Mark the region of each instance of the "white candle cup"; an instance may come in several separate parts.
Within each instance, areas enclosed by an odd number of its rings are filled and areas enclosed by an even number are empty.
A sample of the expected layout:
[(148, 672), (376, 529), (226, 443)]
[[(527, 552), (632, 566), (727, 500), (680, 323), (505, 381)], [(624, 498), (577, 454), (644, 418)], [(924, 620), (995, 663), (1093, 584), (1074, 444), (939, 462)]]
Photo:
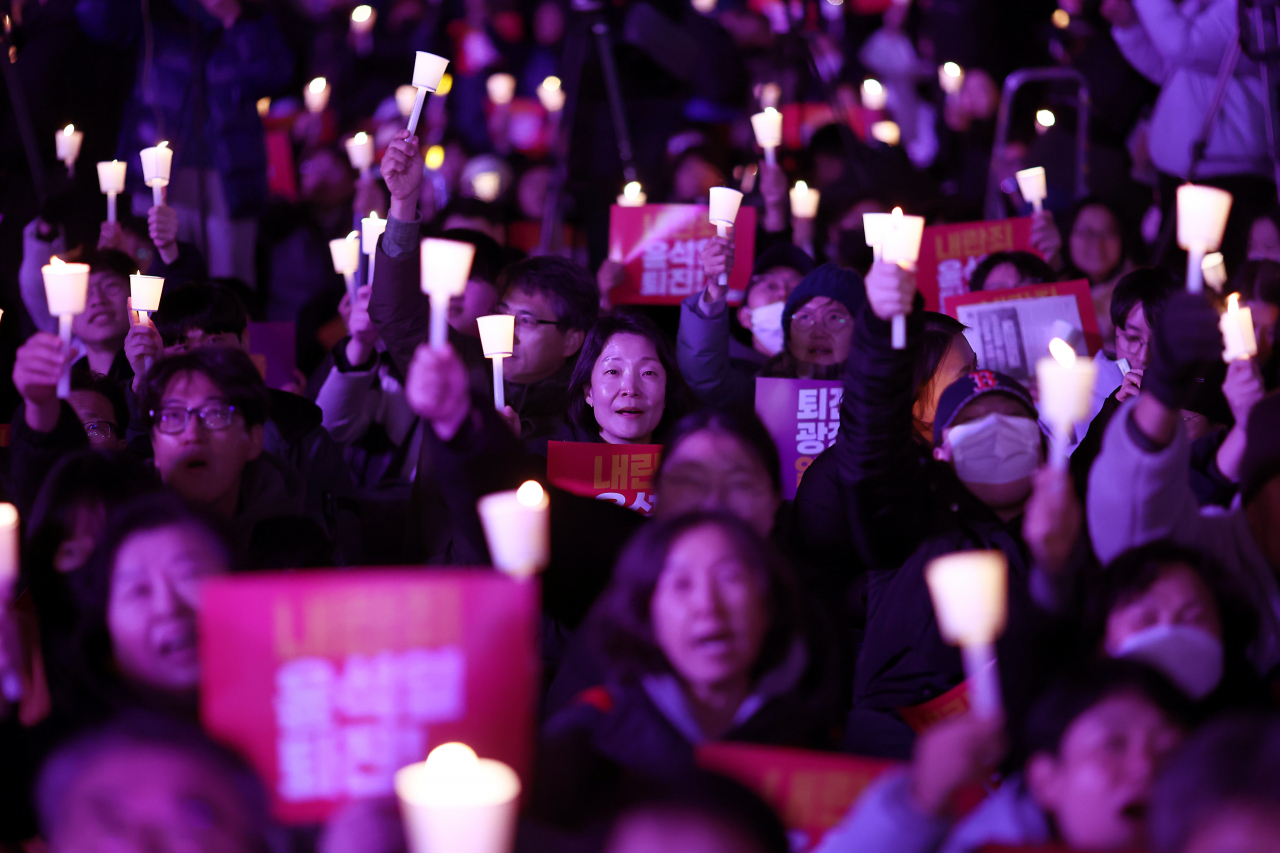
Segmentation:
[(772, 165), (776, 164), (776, 149), (781, 145), (782, 137), (782, 114), (774, 108), (767, 108), (761, 112), (751, 116), (751, 122), (757, 143), (765, 153), (766, 162)]
[[(709, 221), (717, 227), (717, 234), (721, 237), (727, 237), (729, 228), (734, 224), (743, 196), (741, 192), (730, 188), (722, 187), (712, 187), (710, 191), (710, 202)], [(718, 283), (722, 286), (727, 285), (728, 273), (720, 273)]]
[(476, 318), (484, 356), (493, 360), (493, 384), (495, 408), (500, 411), (505, 407), (505, 389), (503, 383), (503, 358), (513, 355), (514, 324), (515, 318), (510, 315), (489, 315)]
[(353, 231), (347, 237), (328, 241), (335, 272), (343, 276), (347, 292), (353, 302), (357, 298), (355, 284), (355, 274), (358, 269), (361, 244), (361, 232)]
[(1221, 293), (1227, 281), (1227, 275), (1223, 255), (1219, 252), (1214, 252), (1206, 255), (1201, 262), (1202, 278), (1204, 283), (1216, 292)]
[(115, 161), (97, 163), (97, 168), (101, 192), (107, 196), (108, 216), (108, 222), (117, 222), (117, 197), (124, 189), (127, 166), (127, 162)]
[(882, 254), (881, 250), (892, 221), (892, 213), (863, 213), (864, 227), (864, 238), (867, 245), (876, 251), (876, 260), (882, 260)]
[(1098, 370), (1092, 360), (1078, 357), (1069, 344), (1060, 338), (1054, 338), (1049, 345), (1051, 356), (1039, 359), (1036, 368), (1039, 397), (1038, 409), (1041, 416), (1052, 428), (1051, 465), (1060, 470), (1065, 470), (1068, 462), (1067, 449), (1070, 444), (1072, 427), (1078, 422), (1088, 417)]
[(511, 577), (530, 578), (549, 564), (549, 499), (544, 489), (536, 481), (527, 481), (517, 490), (494, 493), (483, 497), (478, 501), (477, 508), (483, 524), (493, 566)]
[(893, 146), (899, 145), (901, 140), (901, 131), (899, 126), (896, 122), (885, 120), (875, 122), (872, 126), (870, 132), (873, 139), (886, 145)]
[(1188, 184), (1177, 187), (1177, 238), (1179, 246), (1188, 252), (1187, 291), (1195, 293), (1201, 292), (1203, 286), (1202, 263), (1206, 254), (1217, 250), (1220, 246), (1232, 203), (1231, 193), (1212, 187)]
[(1225, 362), (1248, 359), (1256, 355), (1258, 350), (1256, 337), (1250, 307), (1239, 307), (1239, 293), (1229, 294), (1227, 302), (1227, 309), (1220, 318), (1220, 327), (1224, 340), (1224, 349), (1223, 358)]
[[(881, 248), (881, 257), (883, 261), (894, 263), (906, 270), (914, 270), (917, 264), (925, 221), (921, 216), (903, 216), (901, 208), (895, 208), (889, 217)], [(896, 350), (906, 349), (906, 316), (898, 315), (891, 320), (891, 347)]]
[(55, 138), (57, 158), (65, 164), (70, 173), (74, 174), (74, 166), (81, 148), (84, 134), (80, 131), (75, 130), (74, 125), (68, 125), (63, 129), (57, 132)]
[(461, 744), (451, 743), (434, 748), (426, 761), (404, 767), (395, 774), (394, 786), (399, 801), (410, 853), (510, 853), (514, 844), (518, 799), (521, 788), (519, 778), (509, 766), (495, 760), (477, 758), (471, 749)]
[(971, 693), (971, 707), (976, 714), (990, 717), (999, 712), (1000, 701), (993, 643), (1004, 630), (1007, 614), (1007, 560), (1001, 551), (992, 550), (958, 552), (934, 558), (925, 569), (925, 579), (929, 588), (940, 633), (946, 642), (961, 647)]
[(164, 277), (138, 274), (130, 275), (131, 295), (131, 308), (144, 317), (158, 310), (163, 292), (164, 282)]
[(327, 107), (330, 95), (330, 87), (325, 77), (317, 77), (310, 81), (303, 91), (305, 107), (309, 113), (322, 113)]
[(424, 238), (421, 243), (421, 288), (430, 298), (431, 310), (430, 343), (433, 348), (443, 348), (447, 346), (447, 328), (449, 301), (455, 296), (461, 296), (465, 291), (475, 253), (475, 246), (469, 243), (435, 238)]
[(440, 89), (449, 60), (423, 51), (416, 51), (415, 66), (412, 80), (412, 84), (417, 91), (408, 122), (408, 128), (411, 133), (415, 133), (424, 103), (428, 94), (433, 93)]
[(861, 85), (861, 99), (863, 107), (868, 110), (877, 111), (884, 110), (887, 103), (887, 93), (882, 85), (876, 79), (867, 79)]
[(486, 88), (489, 99), (495, 106), (505, 106), (510, 104), (514, 97), (516, 85), (516, 79), (511, 74), (500, 72), (488, 76), (486, 83)]
[(617, 197), (617, 204), (622, 207), (637, 207), (644, 206), (647, 202), (647, 196), (642, 190), (641, 184), (636, 181), (632, 181), (625, 186), (622, 194)]
[(812, 189), (803, 181), (798, 181), (795, 187), (791, 188), (790, 195), (791, 212), (794, 219), (812, 219), (816, 217), (820, 199), (820, 191)]
[(1035, 212), (1038, 213), (1042, 211), (1043, 200), (1047, 197), (1046, 173), (1044, 167), (1035, 167), (1019, 171), (1015, 175), (1020, 193), (1024, 200), (1031, 203)]
[(362, 174), (373, 165), (374, 155), (374, 145), (372, 137), (363, 132), (359, 132), (345, 142), (345, 146), (351, 164), (354, 169)]
[[(49, 264), (42, 267), (42, 271), (49, 313), (59, 318), (59, 334), (64, 346), (70, 346), (72, 338), (72, 327), (73, 317), (85, 311), (90, 265), (82, 263), (64, 263), (54, 256)], [(67, 399), (70, 391), (70, 364), (68, 362), (59, 380), (57, 387), (57, 396), (61, 399)]]
[(167, 185), (170, 179), (173, 151), (168, 146), (168, 142), (161, 142), (155, 147), (142, 149), (140, 155), (145, 185), (153, 187), (162, 187)]
[(362, 219), (361, 242), (361, 252), (366, 255), (371, 255), (375, 253), (379, 237), (384, 233), (387, 222), (377, 216), (376, 212), (371, 212), (369, 217)]
[(946, 62), (938, 68), (939, 85), (947, 95), (956, 95), (962, 90), (965, 74), (964, 69), (955, 62)]

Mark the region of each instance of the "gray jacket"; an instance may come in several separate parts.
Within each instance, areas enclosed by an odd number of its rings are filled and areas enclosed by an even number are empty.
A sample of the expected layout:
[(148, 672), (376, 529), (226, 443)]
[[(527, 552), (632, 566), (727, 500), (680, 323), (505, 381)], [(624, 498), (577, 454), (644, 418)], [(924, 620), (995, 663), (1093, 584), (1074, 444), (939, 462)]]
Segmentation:
[(755, 379), (767, 359), (765, 355), (741, 344), (730, 336), (730, 308), (725, 304), (717, 315), (707, 317), (699, 306), (700, 292), (687, 297), (682, 303), (677, 340), (677, 361), (682, 374), (701, 404), (718, 408), (750, 408), (754, 406)]

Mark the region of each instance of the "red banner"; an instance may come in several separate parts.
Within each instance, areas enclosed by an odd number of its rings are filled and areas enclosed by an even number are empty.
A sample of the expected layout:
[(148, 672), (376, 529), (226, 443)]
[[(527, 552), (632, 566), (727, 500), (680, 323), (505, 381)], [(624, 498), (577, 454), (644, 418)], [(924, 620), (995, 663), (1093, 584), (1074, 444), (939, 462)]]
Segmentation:
[(486, 571), (413, 569), (244, 575), (213, 580), (202, 587), (199, 619), (202, 721), (210, 734), (241, 752), (261, 776), (271, 794), (275, 815), (285, 822), (319, 822), (347, 798), (391, 795), (393, 773), (445, 741), (464, 741), (480, 755), (505, 761), (527, 780), (531, 766), (539, 665), (535, 644), (539, 606), (538, 586)]
[(661, 458), (662, 445), (620, 445), (603, 443), (550, 441), (548, 445), (548, 481), (560, 488), (578, 495), (611, 501), (646, 515), (652, 514), (655, 500), (653, 481)]
[(924, 298), (927, 311), (946, 311), (949, 299), (969, 292), (969, 281), (974, 269), (989, 254), (997, 252), (1022, 251), (1035, 253), (1030, 244), (1031, 217), (1005, 220), (975, 222), (925, 227), (923, 234), (917, 272), (917, 285)]
[(750, 788), (776, 810), (787, 829), (804, 834), (805, 839), (798, 847), (793, 835), (792, 848), (797, 853), (813, 849), (825, 833), (844, 818), (850, 807), (873, 781), (886, 771), (901, 765), (895, 761), (787, 748), (720, 742), (700, 746), (697, 751), (697, 762), (701, 767), (727, 776)]
[[(649, 205), (638, 207), (615, 206), (610, 209), (610, 258), (624, 265), (625, 279), (609, 293), (613, 304), (654, 304), (677, 305), (688, 296), (701, 291), (704, 281), (701, 264), (701, 253), (709, 238), (716, 236), (716, 227), (708, 221), (708, 207), (693, 205)], [(735, 263), (729, 278), (729, 303), (739, 303), (749, 281), (754, 258), (756, 210), (744, 204), (739, 210), (734, 229)]]

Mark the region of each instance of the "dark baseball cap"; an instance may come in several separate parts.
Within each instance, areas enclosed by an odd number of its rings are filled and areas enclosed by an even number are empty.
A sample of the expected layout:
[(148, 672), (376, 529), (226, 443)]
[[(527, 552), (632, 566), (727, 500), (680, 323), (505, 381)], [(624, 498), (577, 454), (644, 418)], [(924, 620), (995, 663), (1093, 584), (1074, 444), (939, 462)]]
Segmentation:
[(945, 389), (939, 401), (933, 426), (933, 436), (935, 445), (941, 444), (943, 431), (951, 426), (957, 415), (966, 405), (987, 394), (1001, 394), (1011, 397), (1024, 405), (1033, 419), (1038, 419), (1036, 406), (1028, 390), (1016, 380), (1004, 374), (988, 370), (977, 370), (957, 380)]

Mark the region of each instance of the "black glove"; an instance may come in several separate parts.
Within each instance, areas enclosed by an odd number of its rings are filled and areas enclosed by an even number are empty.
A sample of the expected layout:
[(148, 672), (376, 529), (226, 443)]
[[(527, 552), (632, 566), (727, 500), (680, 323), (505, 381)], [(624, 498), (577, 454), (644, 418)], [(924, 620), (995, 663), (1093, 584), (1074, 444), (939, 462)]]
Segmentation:
[(1222, 359), (1224, 344), (1219, 325), (1219, 315), (1203, 295), (1180, 292), (1172, 297), (1164, 308), (1154, 340), (1154, 352), (1142, 381), (1142, 391), (1150, 393), (1160, 402), (1171, 409), (1182, 409), (1191, 397), (1197, 375)]

